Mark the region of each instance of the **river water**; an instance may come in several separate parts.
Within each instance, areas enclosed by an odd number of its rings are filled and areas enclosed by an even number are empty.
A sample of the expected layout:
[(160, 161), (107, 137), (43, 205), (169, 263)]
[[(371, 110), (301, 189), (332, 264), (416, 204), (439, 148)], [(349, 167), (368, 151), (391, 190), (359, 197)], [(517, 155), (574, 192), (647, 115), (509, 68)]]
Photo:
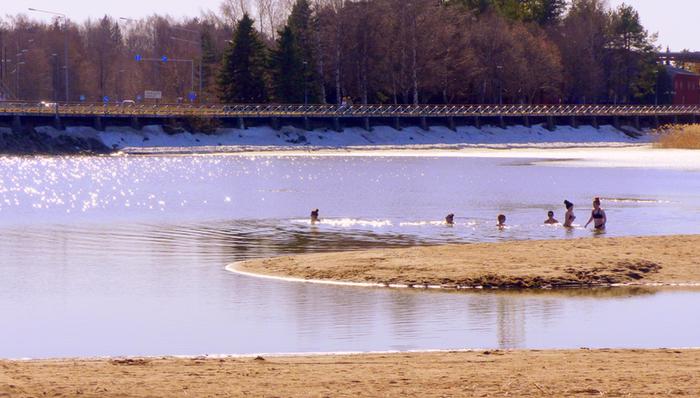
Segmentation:
[[(591, 196), (603, 196), (610, 224), (607, 236), (699, 233), (700, 220), (700, 171), (647, 167), (605, 168), (520, 157), (360, 156), (303, 156), (196, 155), (38, 158), (0, 157), (0, 358), (141, 355), (181, 355), (480, 348), (675, 347), (700, 346), (699, 289), (599, 289), (591, 291), (519, 293), (511, 292), (452, 293), (310, 285), (251, 278), (227, 272), (224, 267), (233, 261), (284, 254), (443, 243), (535, 239), (565, 239), (591, 236), (591, 232), (579, 227), (571, 232), (541, 224), (550, 208), (561, 218), (564, 198), (577, 203), (578, 222), (585, 223)], [(313, 227), (305, 220), (311, 208), (320, 207), (323, 222)], [(502, 232), (494, 228), (496, 214), (506, 213), (510, 227)], [(457, 225), (448, 228), (440, 222), (449, 211), (457, 214)]]

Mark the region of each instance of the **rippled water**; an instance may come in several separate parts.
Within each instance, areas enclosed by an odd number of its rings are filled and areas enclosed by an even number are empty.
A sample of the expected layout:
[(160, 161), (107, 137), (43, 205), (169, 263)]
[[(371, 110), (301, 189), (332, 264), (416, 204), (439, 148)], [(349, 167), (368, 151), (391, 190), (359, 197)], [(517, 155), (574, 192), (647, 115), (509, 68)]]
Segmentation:
[[(549, 208), (561, 215), (560, 204), (566, 198), (580, 205), (578, 221), (586, 222), (587, 203), (594, 194), (603, 196), (610, 221), (609, 236), (697, 233), (700, 220), (700, 174), (676, 170), (549, 167), (521, 159), (398, 157), (312, 157), (178, 156), (162, 157), (0, 158), (0, 313), (5, 327), (0, 328), (0, 357), (32, 357), (334, 351), (405, 349), (512, 347), (629, 347), (700, 346), (700, 319), (691, 312), (700, 302), (700, 292), (692, 290), (600, 290), (590, 293), (442, 293), (330, 287), (270, 281), (230, 274), (223, 267), (232, 261), (284, 254), (437, 243), (591, 236), (582, 227), (571, 232), (541, 225)], [(511, 227), (503, 232), (494, 228), (495, 214), (507, 213)], [(312, 227), (305, 218), (312, 207), (320, 207), (323, 221)], [(457, 225), (448, 228), (440, 222), (447, 212), (457, 213)]]

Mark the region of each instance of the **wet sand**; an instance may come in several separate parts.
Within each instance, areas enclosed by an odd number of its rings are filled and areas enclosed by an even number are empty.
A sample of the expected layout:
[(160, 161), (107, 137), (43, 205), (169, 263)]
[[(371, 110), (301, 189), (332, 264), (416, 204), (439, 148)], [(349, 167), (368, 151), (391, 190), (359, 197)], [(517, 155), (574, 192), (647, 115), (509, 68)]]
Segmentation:
[(314, 254), (247, 261), (230, 265), (229, 270), (271, 277), (296, 278), (300, 280), (346, 282), (385, 286), (461, 288), (543, 288), (592, 287), (618, 285), (700, 285), (700, 235), (680, 236), (657, 237), (595, 238), (542, 241), (520, 241), (514, 242), (415, 247), (406, 249), (383, 249), (355, 252)]
[(662, 350), (490, 351), (395, 354), (383, 354), (216, 359), (114, 359), (92, 360), (0, 361), (0, 397), (75, 397), (228, 397), (251, 396), (280, 397), (406, 397), (485, 396), (642, 396), (660, 395), (700, 396), (700, 350)]

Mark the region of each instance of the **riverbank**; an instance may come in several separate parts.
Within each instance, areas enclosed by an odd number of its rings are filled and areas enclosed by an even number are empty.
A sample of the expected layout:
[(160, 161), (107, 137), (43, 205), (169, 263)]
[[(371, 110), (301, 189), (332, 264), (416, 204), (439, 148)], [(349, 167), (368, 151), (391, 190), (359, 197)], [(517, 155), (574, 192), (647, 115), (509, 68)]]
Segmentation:
[(448, 289), (473, 288), (496, 288), (517, 289), (540, 288), (591, 287), (619, 285), (700, 285), (700, 235), (680, 236), (613, 238), (594, 238), (541, 241), (516, 241), (512, 242), (416, 247), (405, 249), (384, 249), (339, 253), (325, 253), (254, 260), (232, 264), (227, 268), (231, 271), (274, 278), (291, 278), (300, 281), (334, 282), (374, 286), (438, 287)]
[(310, 150), (348, 148), (417, 147), (459, 147), (471, 145), (502, 147), (552, 147), (595, 146), (600, 147), (651, 143), (655, 136), (627, 127), (618, 129), (611, 126), (582, 126), (576, 127), (558, 126), (551, 131), (540, 125), (499, 127), (486, 125), (479, 128), (471, 126), (459, 126), (454, 131), (442, 126), (433, 126), (427, 131), (415, 126), (408, 126), (400, 130), (387, 126), (374, 126), (370, 132), (358, 127), (348, 127), (339, 132), (326, 129), (306, 130), (289, 126), (277, 130), (267, 126), (260, 126), (243, 129), (222, 128), (206, 133), (192, 133), (180, 127), (149, 125), (139, 129), (128, 127), (108, 127), (103, 131), (85, 126), (70, 126), (61, 130), (51, 126), (25, 127), (22, 132), (14, 132), (8, 128), (0, 128), (0, 154), (57, 154), (122, 152), (129, 154), (172, 153), (207, 153), (286, 149)]
[(0, 361), (0, 397), (61, 396), (110, 397), (197, 396), (203, 397), (274, 396), (294, 397), (327, 396), (443, 397), (448, 396), (604, 396), (700, 395), (700, 350), (582, 350), (569, 351), (485, 351), (381, 354), (240, 358), (188, 358), (68, 360)]

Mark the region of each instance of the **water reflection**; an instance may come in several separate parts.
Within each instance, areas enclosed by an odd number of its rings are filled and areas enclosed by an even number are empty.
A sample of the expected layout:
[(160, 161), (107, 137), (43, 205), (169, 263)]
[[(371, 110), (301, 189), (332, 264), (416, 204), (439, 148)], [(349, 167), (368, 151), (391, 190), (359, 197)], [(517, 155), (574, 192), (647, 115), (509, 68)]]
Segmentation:
[[(700, 319), (686, 312), (700, 304), (700, 290), (604, 289), (545, 292), (462, 292), (451, 294), (427, 291), (346, 288), (279, 282), (239, 276), (225, 271), (224, 265), (238, 260), (290, 254), (430, 244), (592, 236), (590, 230), (541, 227), (547, 209), (559, 209), (563, 194), (578, 203), (587, 203), (594, 194), (615, 198), (605, 207), (612, 224), (607, 236), (697, 232), (700, 184), (698, 173), (625, 169), (594, 173), (584, 168), (509, 167), (509, 159), (349, 158), (254, 158), (204, 157), (103, 158), (0, 158), (0, 317), (8, 322), (0, 331), (0, 357), (32, 357), (384, 350), (388, 349), (533, 348), (700, 346)], [(323, 222), (311, 227), (305, 217), (311, 207), (321, 207)], [(511, 227), (501, 232), (495, 228), (495, 214), (506, 213)], [(457, 214), (455, 227), (447, 228), (441, 220), (449, 211)], [(599, 192), (588, 192), (592, 176)]]

